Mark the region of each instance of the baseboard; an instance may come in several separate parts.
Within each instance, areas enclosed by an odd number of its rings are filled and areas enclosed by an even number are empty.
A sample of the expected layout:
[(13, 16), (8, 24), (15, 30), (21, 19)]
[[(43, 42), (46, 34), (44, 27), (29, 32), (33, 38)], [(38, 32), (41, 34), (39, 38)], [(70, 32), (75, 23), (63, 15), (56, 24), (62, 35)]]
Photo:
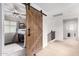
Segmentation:
[(10, 43), (5, 43), (5, 45), (8, 45), (14, 43), (16, 42), (8, 42)]

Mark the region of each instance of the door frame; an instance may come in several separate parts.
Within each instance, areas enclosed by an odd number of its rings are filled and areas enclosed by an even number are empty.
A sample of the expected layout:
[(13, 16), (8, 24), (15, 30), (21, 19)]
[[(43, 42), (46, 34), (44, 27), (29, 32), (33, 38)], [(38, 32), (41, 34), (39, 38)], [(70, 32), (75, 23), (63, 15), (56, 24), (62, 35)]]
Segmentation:
[(64, 23), (65, 21), (69, 21), (72, 20), (73, 22), (73, 20), (77, 21), (77, 29), (76, 33), (77, 37), (76, 35), (76, 41), (78, 38), (78, 17), (73, 17), (75, 18), (63, 19), (63, 39), (65, 39), (64, 35), (65, 37), (64, 32)]

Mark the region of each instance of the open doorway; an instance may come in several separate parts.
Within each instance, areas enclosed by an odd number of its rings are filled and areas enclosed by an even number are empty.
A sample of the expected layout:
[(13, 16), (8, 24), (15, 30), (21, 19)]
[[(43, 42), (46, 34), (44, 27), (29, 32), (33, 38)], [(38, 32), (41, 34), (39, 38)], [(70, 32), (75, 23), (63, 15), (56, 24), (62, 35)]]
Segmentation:
[(4, 56), (9, 55), (7, 56), (14, 55), (23, 55), (24, 51), (25, 46), (24, 48), (24, 46), (25, 42), (24, 44), (25, 36), (26, 28), (25, 24), (26, 14), (26, 10), (24, 5), (20, 3), (13, 3), (7, 4), (9, 3), (4, 3), (3, 6), (4, 10), (3, 8), (4, 14), (4, 42), (3, 55), (6, 55)]
[(72, 19), (68, 19), (64, 20), (64, 24), (63, 22), (64, 26), (63, 24), (64, 34), (64, 39), (72, 39), (77, 40), (78, 36), (78, 18), (74, 18)]
[(18, 44), (22, 47), (24, 47), (24, 37), (26, 29), (26, 27), (24, 23), (19, 23), (18, 34)]

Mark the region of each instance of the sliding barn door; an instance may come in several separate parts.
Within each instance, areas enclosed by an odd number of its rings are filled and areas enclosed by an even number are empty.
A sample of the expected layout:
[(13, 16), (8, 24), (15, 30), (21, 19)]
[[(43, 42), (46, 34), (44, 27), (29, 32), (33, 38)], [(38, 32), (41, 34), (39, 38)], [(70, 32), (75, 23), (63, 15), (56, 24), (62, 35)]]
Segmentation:
[(31, 7), (30, 7), (28, 8), (27, 9), (27, 34), (26, 38), (27, 36), (26, 41), (26, 51), (27, 55), (36, 55), (36, 54), (42, 47), (42, 33), (43, 35), (42, 30), (42, 25), (43, 27), (42, 22), (43, 24), (42, 16), (41, 12), (40, 12), (35, 9)]

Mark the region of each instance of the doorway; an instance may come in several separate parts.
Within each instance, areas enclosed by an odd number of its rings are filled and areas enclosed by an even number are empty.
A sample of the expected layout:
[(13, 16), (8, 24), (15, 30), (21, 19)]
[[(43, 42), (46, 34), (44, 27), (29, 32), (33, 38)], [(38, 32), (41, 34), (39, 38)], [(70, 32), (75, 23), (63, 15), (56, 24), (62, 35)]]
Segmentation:
[(71, 19), (67, 19), (63, 21), (63, 28), (64, 30), (63, 29), (64, 33), (64, 39), (72, 39), (77, 40), (78, 34), (78, 18), (75, 18)]
[(4, 19), (3, 23), (4, 27), (4, 42), (3, 51), (3, 55), (7, 56), (8, 55), (9, 56), (14, 55), (12, 56), (17, 55), (15, 56), (20, 55), (24, 55), (25, 50), (23, 49), (25, 49), (24, 42), (25, 44), (24, 39), (24, 37), (26, 29), (25, 22), (24, 24), (26, 17), (26, 12), (25, 14), (26, 10), (24, 5), (20, 3), (15, 3), (17, 4), (13, 3), (15, 4), (10, 3), (12, 4), (4, 3), (2, 7), (3, 7), (3, 11), (4, 15), (3, 13)]

